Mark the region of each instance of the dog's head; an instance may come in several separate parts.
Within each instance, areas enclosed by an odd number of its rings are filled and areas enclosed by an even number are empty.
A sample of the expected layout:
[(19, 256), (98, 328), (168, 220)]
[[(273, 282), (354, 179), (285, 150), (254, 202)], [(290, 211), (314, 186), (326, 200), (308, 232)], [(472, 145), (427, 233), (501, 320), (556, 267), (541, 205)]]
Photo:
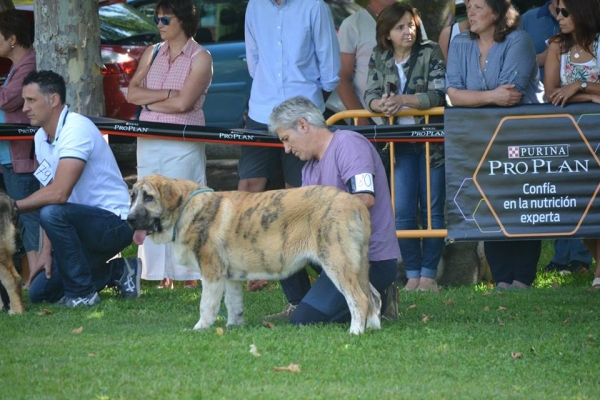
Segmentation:
[(19, 216), (18, 211), (15, 200), (9, 197), (8, 194), (1, 190), (0, 191), (0, 213), (4, 216), (9, 216), (12, 221), (14, 225), (17, 225)]
[(130, 210), (127, 220), (135, 231), (134, 242), (140, 246), (144, 240), (149, 234), (156, 243), (165, 243), (170, 241), (173, 227), (183, 203), (193, 188), (194, 183), (169, 178), (159, 175), (150, 175), (137, 181), (132, 188)]

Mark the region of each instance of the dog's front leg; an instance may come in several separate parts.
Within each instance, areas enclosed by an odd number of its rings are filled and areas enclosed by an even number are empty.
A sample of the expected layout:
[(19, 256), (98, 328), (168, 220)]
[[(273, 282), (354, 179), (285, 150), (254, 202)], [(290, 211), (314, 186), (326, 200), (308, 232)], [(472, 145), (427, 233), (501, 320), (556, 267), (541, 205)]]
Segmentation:
[(225, 303), (228, 314), (227, 326), (244, 325), (243, 308), (243, 282), (239, 281), (234, 281), (228, 280), (226, 284), (225, 299)]
[(194, 327), (194, 330), (205, 329), (211, 327), (216, 320), (221, 301), (225, 288), (226, 279), (222, 279), (212, 282), (207, 281), (205, 278), (202, 282), (202, 293), (200, 303), (200, 318)]
[(6, 265), (0, 267), (0, 281), (4, 286), (10, 299), (10, 307), (9, 314), (20, 314), (24, 312), (24, 308), (22, 300), (21, 278), (16, 271), (16, 270), (11, 259)]

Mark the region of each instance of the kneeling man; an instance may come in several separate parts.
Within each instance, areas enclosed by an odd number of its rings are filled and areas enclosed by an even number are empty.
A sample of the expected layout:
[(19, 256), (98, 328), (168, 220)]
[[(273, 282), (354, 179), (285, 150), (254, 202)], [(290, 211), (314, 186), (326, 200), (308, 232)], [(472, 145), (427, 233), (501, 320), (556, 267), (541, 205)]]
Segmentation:
[[(286, 151), (307, 162), (302, 171), (302, 185), (327, 185), (339, 188), (359, 197), (370, 211), (372, 232), (369, 251), (370, 269), (370, 281), (382, 296), (382, 309), (386, 309), (386, 300), (394, 310), (389, 317), (397, 316), (397, 301), (392, 284), (396, 277), (397, 263), (400, 253), (395, 228), (388, 183), (384, 167), (376, 150), (368, 140), (356, 132), (341, 130), (332, 133), (328, 128), (322, 114), (311, 101), (300, 96), (286, 100), (274, 109), (269, 121), (269, 131), (279, 137)], [(311, 285), (305, 269), (280, 282), (289, 304), (283, 312), (266, 318), (279, 319), (289, 319), (291, 323), (304, 324), (326, 322), (340, 322), (349, 320), (349, 310), (344, 296), (339, 292), (325, 273), (321, 273), (318, 279)], [(320, 273), (320, 267), (315, 264), (314, 269)]]
[(34, 174), (43, 186), (27, 198), (15, 202), (20, 213), (40, 209), (40, 224), (43, 230), (43, 248), (37, 265), (31, 266), (37, 274), (32, 280), (28, 291), (31, 302), (58, 301), (68, 307), (91, 306), (101, 302), (97, 292), (108, 286), (117, 287), (125, 297), (138, 297), (141, 267), (136, 260), (116, 259), (108, 261), (132, 242), (133, 232), (126, 220), (129, 209), (129, 194), (111, 149), (96, 126), (87, 118), (70, 110), (65, 104), (66, 88), (63, 77), (51, 71), (33, 71), (23, 81), (24, 110), (32, 125), (40, 127), (34, 138), (36, 157), (40, 165)]

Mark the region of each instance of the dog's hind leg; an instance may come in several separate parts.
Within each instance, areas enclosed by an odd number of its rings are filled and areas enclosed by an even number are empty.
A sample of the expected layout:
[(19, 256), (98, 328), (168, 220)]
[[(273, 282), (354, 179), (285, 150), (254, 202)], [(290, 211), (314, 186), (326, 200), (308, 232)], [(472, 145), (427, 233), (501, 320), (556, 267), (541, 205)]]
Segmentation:
[(377, 329), (381, 329), (381, 322), (380, 318), (381, 310), (381, 297), (378, 291), (373, 285), (369, 283), (370, 291), (370, 300), (371, 300), (368, 312), (366, 324), (367, 328)]
[(243, 281), (237, 281), (227, 280), (225, 292), (225, 303), (228, 315), (227, 326), (244, 325), (243, 306)]
[(24, 308), (22, 300), (22, 294), (21, 279), (14, 266), (11, 254), (11, 258), (6, 259), (0, 263), (0, 281), (5, 288), (8, 294), (10, 302), (10, 307), (9, 314), (20, 314), (24, 312)]
[(370, 301), (362, 290), (359, 277), (356, 272), (358, 268), (348, 261), (347, 267), (342, 270), (338, 270), (329, 266), (325, 263), (321, 263), (324, 270), (337, 288), (344, 296), (347, 302), (350, 311), (351, 317), (350, 333), (358, 335), (364, 333), (367, 314)]
[(200, 303), (200, 318), (194, 327), (194, 330), (205, 329), (211, 327), (214, 323), (216, 321), (223, 294), (225, 290), (226, 281), (225, 279), (221, 279), (211, 282), (206, 279), (204, 279), (202, 283), (202, 293)]

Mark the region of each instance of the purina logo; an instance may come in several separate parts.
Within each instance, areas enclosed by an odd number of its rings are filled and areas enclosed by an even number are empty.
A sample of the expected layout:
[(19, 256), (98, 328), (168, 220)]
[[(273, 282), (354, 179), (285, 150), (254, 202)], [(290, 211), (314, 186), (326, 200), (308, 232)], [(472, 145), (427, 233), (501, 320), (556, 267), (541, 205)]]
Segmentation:
[(569, 157), (569, 144), (555, 144), (553, 145), (541, 145), (519, 146), (508, 146), (508, 159), (517, 158), (551, 157)]

